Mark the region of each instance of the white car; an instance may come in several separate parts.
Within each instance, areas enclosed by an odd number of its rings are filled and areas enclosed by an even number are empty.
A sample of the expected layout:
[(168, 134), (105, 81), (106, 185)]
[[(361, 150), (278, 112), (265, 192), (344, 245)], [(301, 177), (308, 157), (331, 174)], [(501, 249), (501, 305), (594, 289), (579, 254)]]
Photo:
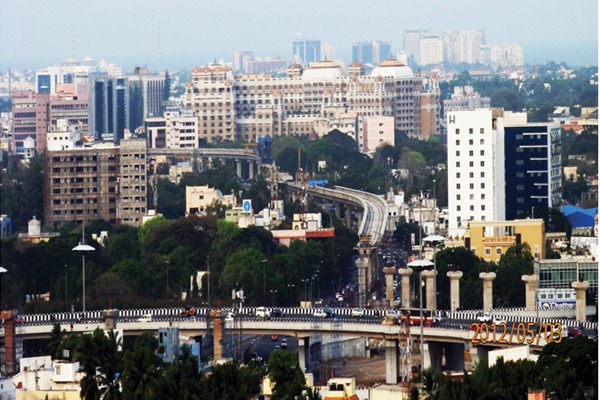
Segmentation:
[(494, 316), (493, 319), (493, 324), (495, 324), (497, 326), (501, 324), (505, 324), (506, 326), (507, 322), (506, 319), (503, 317)]
[(233, 322), (234, 320), (235, 315), (234, 313), (230, 311), (227, 315), (225, 319), (225, 322)]
[(146, 314), (136, 320), (139, 322), (152, 322), (152, 314)]
[(270, 318), (271, 313), (270, 312), (266, 307), (261, 307), (263, 306), (256, 308), (256, 316), (260, 318), (266, 319)]
[(363, 317), (365, 313), (364, 309), (358, 308), (353, 308), (351, 312), (352, 317)]
[(324, 310), (320, 309), (321, 310), (316, 310), (313, 315), (315, 317), (322, 318), (326, 318), (328, 315)]
[(493, 318), (491, 313), (487, 312), (486, 312), (482, 314), (479, 314), (477, 317), (477, 321), (483, 323), (491, 323)]

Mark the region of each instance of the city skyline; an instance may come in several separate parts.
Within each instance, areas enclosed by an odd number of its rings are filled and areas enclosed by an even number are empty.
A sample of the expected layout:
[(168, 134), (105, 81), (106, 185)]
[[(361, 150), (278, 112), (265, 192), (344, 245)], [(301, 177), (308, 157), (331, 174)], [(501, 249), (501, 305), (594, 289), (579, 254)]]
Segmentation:
[(336, 47), (338, 58), (350, 61), (353, 41), (370, 40), (390, 40), (393, 53), (403, 50), (402, 39), (405, 30), (485, 30), (488, 45), (518, 43), (524, 47), (525, 63), (553, 61), (575, 65), (598, 64), (598, 3), (592, 0), (578, 2), (577, 24), (560, 9), (542, 0), (525, 2), (507, 1), (501, 6), (469, 0), (457, 0), (453, 9), (441, 2), (437, 8), (408, 9), (401, 3), (388, 0), (377, 0), (361, 7), (349, 7), (347, 2), (335, 0), (324, 4), (311, 0), (300, 3), (265, 0), (256, 3), (236, 1), (220, 3), (206, 3), (186, 1), (178, 3), (177, 8), (167, 1), (157, 0), (119, 2), (115, 0), (100, 2), (65, 0), (54, 2), (5, 0), (0, 5), (0, 69), (35, 68), (58, 64), (69, 57), (80, 59), (90, 55), (96, 62), (102, 59), (119, 64), (128, 69), (141, 64), (153, 69), (169, 68), (174, 69), (200, 66), (217, 60), (232, 61), (234, 51), (253, 50), (256, 57), (292, 59), (292, 42), (299, 34), (308, 39), (316, 39)]

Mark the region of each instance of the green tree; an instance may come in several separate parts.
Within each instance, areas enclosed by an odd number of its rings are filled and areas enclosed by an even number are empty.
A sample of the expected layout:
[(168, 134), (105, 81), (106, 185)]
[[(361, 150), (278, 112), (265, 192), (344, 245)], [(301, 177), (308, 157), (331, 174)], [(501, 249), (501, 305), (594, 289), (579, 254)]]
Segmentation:
[(51, 334), (51, 338), (47, 346), (49, 352), (53, 360), (54, 359), (60, 358), (58, 351), (60, 348), (61, 343), (66, 333), (66, 330), (61, 330), (60, 324), (54, 324), (52, 328)]
[(300, 368), (298, 358), (293, 354), (286, 351), (281, 350), (270, 353), (268, 364), (268, 373), (270, 378), (274, 385), (272, 400), (285, 399), (292, 399), (296, 396), (300, 397), (306, 388), (304, 373)]
[(507, 250), (500, 258), (497, 270), (497, 275), (493, 286), (495, 307), (521, 307), (525, 305), (525, 291), (521, 279), (522, 275), (533, 273), (533, 258), (530, 247), (526, 242), (509, 247)]
[(167, 385), (164, 389), (163, 398), (168, 398), (186, 400), (201, 400), (200, 383), (201, 376), (198, 370), (198, 360), (192, 353), (189, 345), (183, 345), (181, 348), (181, 354), (175, 361), (167, 367), (165, 373)]
[(123, 374), (123, 396), (128, 399), (139, 400), (152, 399), (157, 398), (157, 394), (162, 383), (160, 366), (161, 362), (160, 358), (154, 353), (157, 346), (156, 340), (149, 333), (145, 333), (136, 340), (133, 351), (129, 352), (125, 355), (125, 364)]

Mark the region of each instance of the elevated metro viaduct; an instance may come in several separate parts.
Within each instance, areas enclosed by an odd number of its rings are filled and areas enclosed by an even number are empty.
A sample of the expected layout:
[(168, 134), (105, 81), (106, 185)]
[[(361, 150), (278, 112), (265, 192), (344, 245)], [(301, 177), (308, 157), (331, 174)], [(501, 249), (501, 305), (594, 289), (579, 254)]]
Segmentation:
[(181, 148), (175, 149), (159, 148), (147, 149), (148, 157), (165, 156), (169, 158), (174, 158), (180, 160), (189, 160), (195, 157), (201, 162), (203, 166), (209, 165), (213, 159), (217, 159), (225, 161), (230, 161), (234, 163), (237, 176), (242, 179), (246, 179), (253, 180), (259, 173), (262, 162), (260, 157), (256, 154), (240, 149), (216, 148)]
[(360, 238), (356, 247), (359, 257), (356, 263), (358, 271), (358, 307), (367, 307), (369, 300), (367, 294), (376, 273), (375, 268), (377, 264), (373, 250), (379, 246), (383, 237), (387, 223), (388, 213), (387, 203), (379, 196), (369, 193), (339, 186), (332, 189), (314, 186), (304, 187), (298, 184), (287, 184), (296, 195), (305, 191), (307, 195), (335, 204), (336, 216), (341, 219), (341, 205), (344, 205), (346, 210), (344, 220), (347, 227), (353, 227), (352, 209), (356, 210), (356, 215), (359, 228), (357, 232)]
[[(309, 349), (318, 343), (310, 340), (318, 331), (318, 335), (334, 335), (338, 337), (361, 337), (381, 340), (385, 344), (386, 362), (386, 383), (398, 383), (401, 330), (401, 325), (386, 325), (376, 322), (352, 322), (336, 323), (331, 320), (321, 320), (316, 325), (314, 320), (271, 320), (241, 319), (238, 328), (245, 335), (280, 335), (298, 338), (298, 354), (300, 367), (305, 371), (309, 363)], [(183, 337), (192, 338), (203, 337), (212, 330), (215, 359), (222, 359), (224, 336), (231, 327), (231, 323), (225, 321), (220, 309), (211, 311), (210, 319), (204, 318), (194, 321), (183, 319), (167, 319), (144, 322), (120, 322), (118, 310), (103, 310), (101, 316), (104, 318), (95, 318), (94, 322), (75, 322), (65, 324), (67, 333), (92, 333), (96, 328), (109, 329), (123, 329), (123, 336), (133, 336), (148, 332), (157, 332), (159, 328), (177, 328)], [(460, 371), (465, 369), (465, 355), (475, 363), (485, 357), (490, 350), (522, 345), (523, 341), (513, 336), (511, 342), (473, 343), (474, 332), (462, 329), (434, 328), (423, 328), (424, 352), (423, 356), (424, 368), (431, 367), (434, 372), (442, 369), (442, 358), (446, 363), (446, 368)], [(1, 337), (3, 344), (14, 343), (16, 335), (22, 340), (47, 339), (51, 336), (52, 322), (16, 327), (12, 320), (6, 320)], [(420, 335), (420, 327), (414, 326), (410, 328), (410, 338), (416, 343)], [(546, 343), (544, 339), (530, 344), (531, 349), (538, 352)], [(4, 366), (7, 373), (16, 372), (14, 368), (14, 357), (12, 369), (8, 365), (10, 354), (5, 354)]]

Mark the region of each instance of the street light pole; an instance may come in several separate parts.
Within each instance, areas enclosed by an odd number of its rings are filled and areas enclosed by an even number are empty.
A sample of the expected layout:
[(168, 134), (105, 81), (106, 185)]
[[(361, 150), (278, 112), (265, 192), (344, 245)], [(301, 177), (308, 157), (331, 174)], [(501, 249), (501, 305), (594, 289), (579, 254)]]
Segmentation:
[(289, 289), (290, 302), (290, 306), (292, 306), (292, 288), (296, 285), (292, 284), (288, 284), (286, 285)]
[(166, 267), (166, 292), (167, 300), (170, 300), (169, 289), (169, 265), (170, 261), (168, 260), (165, 261)]
[(209, 256), (208, 254), (206, 258), (207, 272), (207, 307), (210, 311), (210, 269)]
[(68, 267), (66, 263), (65, 265), (65, 302), (67, 305), (68, 308), (68, 272)]
[(263, 272), (263, 304), (266, 305), (266, 286), (265, 271), (267, 260), (265, 259), (262, 260)]

